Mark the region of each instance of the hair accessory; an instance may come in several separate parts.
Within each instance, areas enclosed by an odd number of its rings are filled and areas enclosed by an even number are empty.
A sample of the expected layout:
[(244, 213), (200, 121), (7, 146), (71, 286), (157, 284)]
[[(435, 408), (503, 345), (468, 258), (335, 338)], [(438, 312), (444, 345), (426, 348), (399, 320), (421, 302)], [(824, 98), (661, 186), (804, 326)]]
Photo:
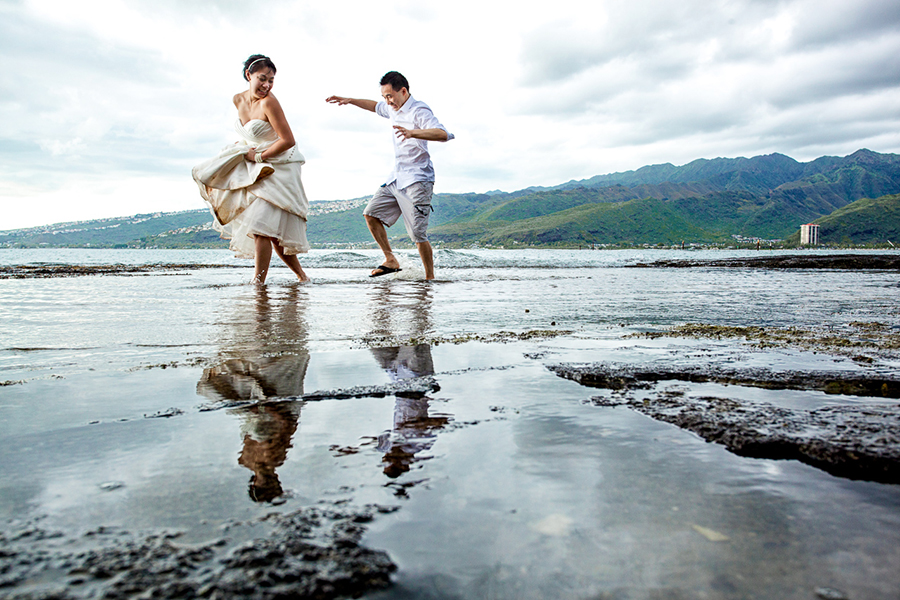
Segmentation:
[(262, 57), (255, 60), (248, 65), (246, 69), (247, 69), (248, 73), (254, 64), (255, 65), (258, 62), (268, 60), (270, 59), (267, 57)]

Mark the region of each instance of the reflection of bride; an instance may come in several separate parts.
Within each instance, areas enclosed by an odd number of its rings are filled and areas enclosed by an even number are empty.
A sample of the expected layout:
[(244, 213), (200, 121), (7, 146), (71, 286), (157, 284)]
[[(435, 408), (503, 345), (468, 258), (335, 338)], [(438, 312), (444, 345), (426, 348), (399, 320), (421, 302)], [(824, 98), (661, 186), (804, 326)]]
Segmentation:
[(242, 401), (240, 400), (263, 401), (273, 398), (282, 398), (303, 395), (303, 382), (309, 359), (308, 354), (271, 357), (260, 356), (255, 358), (244, 357), (229, 359), (212, 368), (205, 369), (197, 388), (200, 394), (220, 400)]
[(292, 438), (297, 428), (302, 402), (285, 402), (252, 405), (238, 410), (243, 418), (241, 429), (243, 437), (243, 447), (237, 462), (252, 471), (248, 491), (251, 498), (257, 502), (270, 502), (284, 493), (276, 471), (285, 461), (288, 449), (292, 446)]
[[(412, 464), (426, 459), (425, 454), (433, 445), (438, 431), (450, 421), (450, 416), (442, 414), (429, 414), (429, 397), (396, 396), (392, 430), (378, 436), (377, 450), (384, 453), (382, 464), (386, 475), (391, 478), (396, 478), (410, 470)], [(422, 338), (431, 332), (432, 285), (426, 284), (407, 294), (396, 290), (387, 281), (385, 286), (374, 288), (370, 316), (373, 327), (372, 335), (394, 339), (403, 335), (411, 339)], [(431, 346), (427, 344), (417, 344), (391, 347), (372, 348), (371, 353), (393, 381), (431, 375), (435, 372), (431, 352)]]
[(283, 491), (275, 469), (284, 463), (296, 429), (303, 402), (282, 400), (303, 395), (303, 383), (309, 360), (306, 344), (306, 327), (302, 293), (293, 285), (280, 301), (272, 302), (269, 288), (254, 289), (254, 311), (239, 311), (226, 329), (220, 363), (205, 370), (197, 387), (198, 393), (215, 401), (236, 402), (255, 402), (249, 406), (232, 409), (242, 420), (241, 431), (244, 445), (237, 462), (252, 471), (249, 489), (250, 498), (257, 502), (270, 501), (282, 495)]

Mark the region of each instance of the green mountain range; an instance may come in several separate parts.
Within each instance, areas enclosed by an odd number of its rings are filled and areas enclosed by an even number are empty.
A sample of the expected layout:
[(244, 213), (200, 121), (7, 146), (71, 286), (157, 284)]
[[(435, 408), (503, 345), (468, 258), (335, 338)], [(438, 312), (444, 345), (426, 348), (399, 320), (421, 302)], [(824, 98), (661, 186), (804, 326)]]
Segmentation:
[[(900, 242), (900, 155), (882, 154), (863, 149), (845, 157), (822, 157), (805, 164), (780, 154), (743, 158), (699, 159), (682, 166), (667, 164), (646, 166), (634, 171), (609, 174), (549, 187), (534, 187), (509, 193), (435, 194), (429, 232), (433, 243), (447, 246), (552, 247), (707, 244), (751, 243), (758, 239), (790, 246), (799, 244), (799, 225), (810, 222), (819, 223), (821, 243), (841, 245), (867, 245)], [(211, 227), (209, 211), (194, 210), (71, 223), (0, 232), (0, 247), (227, 247)], [(364, 198), (351, 200), (312, 203), (308, 235), (313, 246), (372, 243), (361, 214)], [(401, 224), (389, 231), (401, 245), (407, 240)]]
[[(900, 193), (900, 156), (861, 150), (845, 158), (825, 157), (803, 164), (779, 154), (751, 158), (698, 160), (678, 168), (670, 164), (645, 167), (636, 171), (601, 176), (508, 197), (500, 194), (482, 198), (481, 206), (437, 224), (431, 231), (432, 239), (452, 243), (478, 242), (484, 245), (514, 246), (518, 244), (557, 246), (590, 244), (611, 245), (697, 243), (721, 243), (740, 238), (772, 240), (788, 240), (795, 234), (799, 243), (799, 225), (820, 220), (858, 200)], [(843, 231), (840, 239), (848, 238), (852, 244), (885, 243), (899, 223), (887, 213), (862, 229)], [(831, 241), (824, 224), (820, 224), (821, 239)]]

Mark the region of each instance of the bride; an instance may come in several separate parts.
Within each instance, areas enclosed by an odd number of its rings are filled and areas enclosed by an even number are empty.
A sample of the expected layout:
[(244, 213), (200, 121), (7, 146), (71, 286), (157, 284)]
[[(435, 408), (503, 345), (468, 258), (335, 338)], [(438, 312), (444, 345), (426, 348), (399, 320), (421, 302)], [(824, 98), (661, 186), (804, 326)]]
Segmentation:
[(309, 204), (301, 182), (301, 165), (306, 161), (295, 145), (293, 134), (279, 102), (271, 92), (276, 74), (275, 65), (267, 56), (251, 55), (244, 64), (243, 77), (249, 84), (248, 89), (235, 95), (233, 99), (238, 115), (235, 128), (241, 140), (223, 149), (218, 156), (195, 167), (192, 173), (202, 196), (210, 205), (214, 220), (213, 224), (223, 239), (231, 239), (230, 248), (239, 258), (253, 258), (255, 262), (254, 282), (261, 285), (265, 282), (273, 250), (302, 282), (309, 280), (296, 255), (308, 252), (309, 246), (306, 235), (306, 222)]

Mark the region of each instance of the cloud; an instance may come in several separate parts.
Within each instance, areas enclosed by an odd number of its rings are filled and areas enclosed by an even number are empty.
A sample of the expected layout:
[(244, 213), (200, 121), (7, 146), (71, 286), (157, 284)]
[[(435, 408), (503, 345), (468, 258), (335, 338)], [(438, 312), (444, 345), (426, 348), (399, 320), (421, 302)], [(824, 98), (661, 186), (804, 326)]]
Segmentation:
[(171, 98), (181, 87), (158, 51), (110, 42), (86, 32), (43, 20), (32, 14), (18, 13), (3, 19), (0, 31), (4, 44), (0, 59), (17, 67), (0, 72), (0, 94), (5, 112), (13, 117), (7, 121), (3, 134), (4, 141), (19, 149), (5, 155), (3, 175), (13, 172), (27, 176), (52, 170), (74, 170), (97, 173), (120, 169), (148, 171), (166, 164), (166, 153), (172, 149), (168, 139), (177, 120), (171, 108)]
[(815, 2), (809, 1), (798, 4), (797, 16), (791, 36), (791, 47), (796, 50), (801, 50), (833, 45), (868, 41), (886, 34), (896, 34), (900, 25), (900, 4), (892, 0), (870, 0), (851, 2), (839, 0), (827, 0), (823, 2)]
[(762, 88), (765, 92), (765, 99), (780, 107), (786, 107), (800, 104), (820, 102), (824, 99), (871, 93), (900, 87), (900, 28), (891, 35), (870, 40), (819, 48), (813, 52), (791, 55), (772, 65)]
[(718, 144), (722, 151), (743, 144), (742, 155), (773, 150), (790, 154), (826, 147), (852, 149), (852, 141), (895, 140), (897, 135), (882, 135), (885, 127), (894, 128), (900, 121), (900, 107), (887, 99), (900, 91), (900, 4), (875, 0), (856, 3), (803, 1), (687, 2), (678, 3), (614, 2), (597, 4), (594, 18), (557, 20), (524, 36), (521, 48), (521, 89), (512, 111), (539, 121), (551, 119), (560, 130), (570, 131), (570, 123), (595, 140), (594, 154), (601, 156), (605, 149), (627, 146), (660, 147), (679, 140), (694, 153)]
[(821, 153), (848, 154), (864, 146), (883, 153), (900, 150), (900, 4), (884, 0), (686, 0), (676, 3), (659, 0), (522, 1), (517, 6), (486, 0), (399, 6), (352, 0), (336, 4), (273, 0), (260, 12), (239, 1), (117, 0), (26, 0), (0, 3), (0, 61), (11, 67), (0, 72), (0, 108), (5, 118), (0, 135), (0, 202), (14, 208), (5, 212), (4, 228), (46, 223), (48, 204), (68, 221), (118, 207), (122, 216), (138, 205), (197, 207), (199, 200), (189, 175), (191, 167), (235, 140), (233, 95), (247, 89), (240, 73), (243, 60), (254, 52), (269, 54), (278, 67), (275, 90), (305, 157), (304, 184), (311, 199), (353, 198), (369, 194), (390, 171), (393, 159), (387, 122), (357, 108), (330, 106), (323, 101), (330, 94), (378, 98), (377, 80), (387, 70), (400, 70), (410, 79), (414, 96), (427, 102), (457, 138), (448, 144), (431, 144), (440, 192), (463, 192), (545, 185), (662, 162), (685, 163), (698, 158), (779, 152), (807, 161)]
[[(851, 3), (829, 3), (834, 10), (824, 10), (820, 2), (704, 2), (660, 3), (649, 14), (642, 3), (608, 3), (601, 19), (581, 21), (557, 21), (526, 36), (522, 50), (523, 84), (530, 93), (519, 109), (530, 114), (602, 112), (606, 103), (636, 92), (670, 98), (715, 97), (732, 89), (759, 102), (794, 103), (818, 99), (823, 95), (840, 95), (897, 86), (900, 81), (900, 10), (881, 0)], [(817, 32), (828, 31), (835, 38), (825, 45)], [(564, 98), (563, 102), (545, 103), (544, 98)]]
[(586, 14), (577, 19), (568, 18), (555, 20), (528, 33), (524, 39), (521, 59), (525, 67), (523, 78), (524, 85), (540, 87), (556, 84), (586, 72), (611, 67), (617, 72), (624, 66), (640, 66), (641, 77), (656, 81), (680, 78), (694, 69), (706, 59), (708, 42), (717, 38), (713, 31), (727, 36), (733, 28), (730, 12), (720, 2), (699, 2), (695, 0), (676, 3), (608, 2), (595, 4), (594, 14)]

